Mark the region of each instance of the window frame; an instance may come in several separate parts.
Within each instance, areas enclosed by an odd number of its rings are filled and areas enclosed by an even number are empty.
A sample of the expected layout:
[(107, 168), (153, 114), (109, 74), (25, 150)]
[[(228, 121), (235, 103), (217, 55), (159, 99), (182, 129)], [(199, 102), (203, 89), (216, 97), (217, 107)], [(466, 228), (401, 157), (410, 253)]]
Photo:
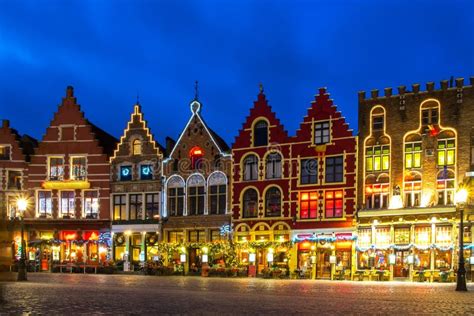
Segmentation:
[[(99, 218), (100, 208), (99, 191), (97, 190), (86, 190), (84, 191), (83, 192), (83, 202), (84, 214), (85, 218)], [(87, 196), (88, 194), (92, 194), (92, 196)], [(95, 193), (95, 197), (93, 196)]]
[[(243, 192), (242, 199), (242, 218), (258, 218), (258, 212), (259, 214), (258, 205), (259, 195), (257, 190), (253, 188), (248, 188)], [(254, 210), (250, 212), (249, 203), (254, 203)], [(255, 193), (254, 199), (250, 199), (252, 198), (247, 196), (251, 193)]]
[[(54, 181), (60, 181), (64, 180), (65, 162), (64, 156), (48, 156), (48, 179)], [(57, 159), (62, 161), (62, 164), (54, 164), (53, 166), (52, 161), (53, 159)], [(52, 175), (52, 168), (58, 168), (58, 170), (56, 170), (57, 175), (53, 176)]]
[[(299, 197), (300, 202), (299, 209), (299, 215), (300, 219), (316, 219), (318, 218), (319, 208), (319, 193), (316, 191), (313, 191), (309, 192), (300, 192)], [(307, 215), (303, 216), (303, 212), (307, 212)]]
[[(282, 196), (282, 192), (280, 188), (276, 186), (272, 186), (266, 190), (265, 195), (265, 217), (281, 217), (282, 215), (282, 203), (283, 205)], [(270, 203), (274, 198), (276, 201), (276, 197), (270, 197), (269, 195), (273, 193), (274, 195), (276, 192), (278, 192), (278, 211), (269, 211), (270, 207)]]
[[(186, 187), (183, 186), (179, 187), (173, 187), (166, 189), (168, 190), (167, 195), (167, 206), (168, 216), (174, 216), (172, 217), (180, 216), (184, 216), (185, 202), (185, 188)], [(181, 189), (181, 193), (180, 195), (180, 191)]]
[(314, 136), (313, 143), (316, 145), (322, 145), (327, 144), (331, 142), (331, 122), (329, 121), (322, 121), (318, 122), (314, 122), (313, 128), (314, 130)]
[[(414, 142), (405, 142), (404, 149), (404, 155), (405, 163), (404, 168), (407, 169), (418, 169), (422, 167), (422, 142), (420, 141), (416, 141)], [(416, 146), (419, 145), (419, 147)]]
[[(128, 181), (132, 181), (133, 179), (133, 165), (129, 164), (127, 164), (119, 166), (119, 181), (124, 181), (122, 182)], [(123, 174), (123, 170), (125, 169), (129, 169), (129, 175), (124, 176)]]
[[(71, 180), (80, 180), (78, 181), (86, 180), (87, 178), (87, 157), (85, 156), (71, 156), (70, 159), (70, 174), (69, 176)], [(84, 159), (84, 162), (82, 170), (80, 170), (80, 174), (83, 172), (83, 175), (77, 175), (75, 173), (76, 170), (75, 169), (74, 159)]]
[[(245, 156), (243, 160), (243, 180), (246, 181), (254, 181), (258, 180), (259, 176), (258, 177), (259, 171), (258, 172), (259, 166), (259, 160), (258, 156), (254, 154), (250, 154), (250, 155)], [(250, 161), (248, 160), (253, 159), (253, 161), (248, 162)]]
[[(227, 205), (227, 184), (216, 184), (214, 185), (209, 185), (208, 192), (209, 201), (208, 202), (208, 212), (213, 215), (224, 214), (226, 213)], [(213, 192), (214, 187), (216, 190), (216, 192)], [(214, 205), (217, 207), (214, 209)], [(223, 190), (221, 193), (221, 189)]]
[[(364, 164), (366, 172), (388, 172), (390, 169), (390, 157), (391, 153), (390, 144), (385, 144), (381, 145), (365, 146), (365, 153), (364, 151), (365, 159)], [(379, 170), (375, 168), (376, 163), (377, 159), (380, 166)], [(371, 168), (368, 168), (369, 162), (371, 160)], [(376, 152), (377, 148), (379, 151), (378, 155)], [(387, 168), (383, 167), (387, 164)], [(384, 152), (385, 149), (388, 152)]]
[[(300, 184), (305, 185), (309, 185), (318, 184), (319, 182), (319, 159), (315, 158), (308, 158), (304, 159), (300, 159)], [(308, 171), (312, 171), (312, 168), (311, 170), (305, 167), (309, 162), (314, 161), (315, 169), (315, 174), (310, 173), (312, 172), (306, 172)]]
[[(113, 219), (114, 221), (121, 220), (126, 220), (127, 214), (127, 195), (125, 194), (114, 194), (113, 197)], [(118, 211), (118, 217), (116, 217), (117, 213), (116, 211), (118, 206), (119, 213)], [(117, 203), (117, 202), (117, 197), (119, 201), (119, 203)]]
[[(145, 207), (144, 211), (145, 219), (149, 220), (152, 219), (156, 219), (160, 217), (161, 216), (160, 211), (160, 194), (158, 193), (152, 193), (149, 192), (145, 193), (145, 199), (144, 203)], [(151, 197), (151, 201), (149, 201), (149, 197)], [(151, 209), (151, 214), (150, 212)]]
[[(269, 124), (266, 120), (262, 119), (260, 119), (255, 122), (253, 129), (253, 147), (267, 146), (269, 142)], [(263, 124), (266, 126), (259, 126), (259, 124)]]
[[(60, 213), (62, 218), (75, 218), (76, 216), (75, 215), (76, 201), (75, 191), (71, 190), (61, 190), (63, 191), (59, 191), (59, 199)], [(64, 200), (68, 201), (67, 202), (66, 207), (66, 211), (64, 208)], [(69, 195), (67, 196), (65, 198), (65, 195)]]
[[(328, 183), (339, 183), (344, 182), (344, 157), (345, 156), (341, 155), (340, 156), (336, 156), (326, 157), (325, 162), (326, 166), (325, 167), (325, 182)], [(338, 171), (338, 167), (340, 167), (340, 171)]]
[[(204, 215), (205, 213), (205, 201), (206, 193), (205, 186), (203, 185), (198, 185), (194, 186), (188, 186), (187, 191), (187, 201), (188, 199), (187, 210), (188, 210), (187, 215), (194, 216), (200, 215)], [(193, 190), (194, 192), (190, 191)]]
[[(437, 146), (436, 153), (437, 151), (436, 162), (438, 167), (450, 166), (454, 166), (456, 163), (456, 138), (445, 138), (441, 139), (437, 139)], [(445, 163), (444, 164), (440, 164), (441, 156)], [(455, 145), (452, 147), (448, 147), (450, 142), (451, 142)], [(453, 162), (449, 163), (450, 157), (450, 153), (452, 153), (452, 158), (451, 156), (452, 161)], [(444, 148), (440, 148), (440, 143), (444, 143)]]
[[(326, 190), (324, 193), (324, 213), (326, 219), (339, 219), (344, 217), (344, 192), (341, 188), (337, 190)], [(338, 207), (338, 202), (340, 202), (340, 207)], [(332, 202), (332, 207), (330, 206)], [(336, 213), (339, 211), (341, 213)]]
[(128, 220), (142, 220), (143, 216), (143, 195), (140, 193), (132, 193), (128, 195)]
[(279, 152), (275, 152), (273, 153), (269, 153), (266, 158), (266, 170), (265, 175), (266, 179), (278, 179), (282, 178), (282, 156)]
[[(38, 217), (51, 217), (53, 212), (52, 201), (52, 191), (46, 190), (39, 190), (37, 194), (38, 197), (37, 202), (37, 213)], [(43, 206), (42, 200), (45, 200)], [(43, 194), (45, 195), (44, 197), (40, 196)], [(45, 196), (49, 195), (49, 197)], [(44, 205), (44, 209), (43, 211), (43, 207)]]

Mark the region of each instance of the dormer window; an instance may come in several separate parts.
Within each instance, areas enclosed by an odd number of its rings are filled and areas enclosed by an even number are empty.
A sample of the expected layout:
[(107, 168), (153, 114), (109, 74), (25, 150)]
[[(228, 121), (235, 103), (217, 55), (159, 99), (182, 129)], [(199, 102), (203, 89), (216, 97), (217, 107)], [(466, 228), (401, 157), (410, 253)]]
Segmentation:
[(132, 179), (132, 167), (130, 166), (121, 166), (120, 169), (120, 181), (131, 181)]
[(189, 154), (191, 161), (191, 168), (194, 170), (200, 168), (203, 156), (204, 156), (204, 152), (200, 147), (196, 146), (191, 149)]
[(141, 155), (142, 153), (142, 144), (140, 140), (138, 139), (137, 139), (132, 142), (132, 155)]
[(254, 144), (253, 144), (255, 147), (260, 146), (264, 146), (268, 145), (268, 125), (266, 121), (262, 120), (260, 120), (255, 124), (253, 134), (253, 140)]
[(10, 146), (6, 145), (0, 145), (0, 160), (10, 160)]

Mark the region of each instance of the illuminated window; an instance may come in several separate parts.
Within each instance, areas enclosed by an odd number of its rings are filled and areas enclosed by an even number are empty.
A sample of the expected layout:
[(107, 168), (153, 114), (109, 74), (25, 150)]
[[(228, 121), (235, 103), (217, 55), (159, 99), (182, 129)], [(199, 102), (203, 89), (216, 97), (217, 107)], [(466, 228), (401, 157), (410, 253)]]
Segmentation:
[(225, 184), (222, 184), (218, 185), (213, 185), (209, 186), (209, 210), (210, 214), (225, 214), (226, 210), (226, 191), (227, 189)]
[(145, 218), (148, 219), (155, 219), (159, 218), (160, 214), (159, 213), (159, 195), (160, 194), (156, 193), (145, 194)]
[(268, 179), (272, 179), (281, 178), (282, 173), (281, 156), (279, 153), (272, 153), (267, 156), (266, 163), (266, 178)]
[(10, 146), (8, 145), (0, 145), (0, 160), (10, 160)]
[(98, 218), (99, 208), (98, 191), (85, 191), (84, 194), (84, 210), (86, 218)]
[(141, 155), (142, 153), (142, 144), (140, 140), (138, 139), (134, 139), (132, 143), (132, 155)]
[(359, 229), (358, 234), (358, 238), (357, 242), (360, 248), (361, 247), (362, 247), (366, 248), (371, 246), (372, 242), (372, 229), (370, 228), (365, 228), (363, 229)]
[(210, 240), (211, 242), (214, 241), (222, 240), (223, 238), (220, 234), (220, 230), (211, 230), (210, 233)]
[(38, 208), (39, 216), (42, 217), (51, 216), (52, 214), (52, 195), (51, 191), (39, 191), (38, 194)]
[(199, 185), (201, 186), (192, 186), (188, 188), (188, 215), (200, 215), (204, 214), (204, 208), (205, 190), (203, 185)]
[(314, 126), (314, 144), (318, 145), (325, 144), (330, 142), (330, 126), (329, 122), (321, 122), (319, 123), (315, 123)]
[(266, 191), (265, 198), (265, 207), (266, 205), (265, 216), (268, 217), (280, 217), (281, 215), (281, 193), (279, 188), (275, 187), (271, 187)]
[(371, 171), (388, 171), (390, 167), (390, 145), (379, 145), (377, 146), (366, 147), (366, 171), (370, 172)]
[(441, 139), (443, 140), (438, 140), (437, 153), (437, 162), (438, 166), (443, 166), (454, 165), (455, 163), (455, 139)]
[(378, 227), (376, 228), (375, 237), (375, 244), (380, 247), (388, 247), (391, 243), (390, 228), (386, 227)]
[(167, 206), (169, 213), (170, 216), (183, 216), (184, 206), (184, 188), (182, 187), (177, 187), (175, 188), (169, 188), (168, 191), (168, 204)]
[(451, 245), (452, 241), (452, 226), (436, 226), (435, 239), (435, 243), (438, 245), (442, 245), (446, 246)]
[(337, 157), (327, 157), (326, 159), (325, 180), (325, 181), (329, 183), (334, 182), (342, 182), (343, 180), (343, 159), (342, 155)]
[(86, 166), (86, 157), (71, 157), (71, 179), (74, 180), (85, 180), (86, 178), (87, 167)]
[(408, 207), (415, 207), (420, 206), (421, 194), (421, 176), (418, 174), (413, 174), (405, 176), (404, 184), (405, 202), (405, 206)]
[(248, 181), (253, 180), (257, 180), (258, 178), (258, 158), (254, 155), (250, 155), (245, 158), (244, 163), (244, 175), (243, 173), (244, 180)]
[(343, 191), (341, 190), (338, 190), (334, 191), (326, 191), (325, 194), (325, 217), (328, 218), (338, 218), (342, 217), (343, 213)]
[(455, 176), (453, 171), (445, 169), (439, 172), (437, 178), (437, 185), (438, 205), (454, 205), (455, 183)]
[(131, 181), (132, 179), (132, 166), (121, 166), (120, 169), (120, 181)]
[(60, 200), (61, 210), (61, 215), (65, 218), (67, 218), (74, 217), (75, 213), (75, 199), (74, 192), (72, 191), (62, 191), (60, 197), (61, 195), (61, 202)]
[(205, 231), (203, 230), (192, 230), (194, 231), (189, 231), (188, 236), (188, 241), (191, 242), (205, 242), (206, 240)]
[(418, 245), (423, 246), (427, 246), (431, 244), (431, 227), (429, 226), (422, 226), (420, 227), (415, 227), (415, 244)]
[(125, 220), (126, 218), (126, 195), (114, 195), (113, 198), (114, 218), (114, 220)]
[(405, 167), (406, 169), (415, 168), (421, 168), (421, 158), (422, 148), (421, 150), (422, 143), (420, 142), (414, 142), (416, 143), (411, 143), (405, 144)]
[(142, 194), (130, 194), (129, 197), (129, 220), (138, 220), (142, 219), (142, 206), (143, 208)]
[(62, 180), (64, 176), (64, 159), (61, 157), (49, 157), (49, 179), (52, 180)]
[(268, 125), (266, 121), (262, 120), (256, 123), (254, 127), (253, 135), (254, 139), (253, 138), (254, 144), (253, 144), (255, 147), (260, 146), (264, 146), (268, 145)]
[(184, 236), (182, 231), (169, 231), (168, 234), (168, 242), (171, 243), (180, 243), (184, 242)]
[(388, 177), (382, 177), (376, 182), (372, 183), (368, 180), (366, 181), (365, 192), (365, 199), (366, 203), (365, 207), (368, 209), (383, 209), (388, 207), (389, 185), (389, 181)]
[(437, 107), (435, 108), (427, 108), (422, 110), (422, 123), (423, 125), (438, 124), (439, 122), (439, 116), (438, 109)]
[(317, 218), (318, 210), (318, 193), (316, 192), (302, 192), (304, 193), (300, 193), (300, 218), (303, 219), (313, 219)]
[(191, 161), (191, 169), (195, 170), (196, 169), (200, 169), (202, 164), (202, 160), (204, 155), (204, 152), (200, 147), (196, 146), (190, 150), (189, 154)]
[(153, 178), (153, 166), (149, 164), (145, 164), (147, 165), (141, 165), (140, 168), (140, 179), (143, 180), (152, 180)]
[(314, 184), (318, 183), (318, 160), (316, 159), (303, 159), (305, 160), (301, 160), (300, 173), (300, 178), (301, 184)]
[(372, 130), (375, 131), (380, 131), (384, 129), (384, 115), (377, 115), (372, 117)]
[(257, 191), (251, 188), (246, 190), (243, 196), (243, 217), (246, 218), (256, 218), (258, 215), (258, 209), (257, 211), (258, 203), (258, 196)]

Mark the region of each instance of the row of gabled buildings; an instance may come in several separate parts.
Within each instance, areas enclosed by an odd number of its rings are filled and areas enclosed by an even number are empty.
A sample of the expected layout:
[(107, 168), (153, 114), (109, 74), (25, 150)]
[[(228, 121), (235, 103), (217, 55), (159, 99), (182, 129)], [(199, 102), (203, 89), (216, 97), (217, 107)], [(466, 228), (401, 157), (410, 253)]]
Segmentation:
[[(295, 135), (289, 135), (269, 104), (262, 88), (231, 148), (203, 120), (201, 102), (196, 97), (190, 104), (190, 117), (178, 139), (167, 138), (163, 147), (156, 141), (143, 115), (141, 105), (136, 104), (122, 136), (116, 139), (85, 119), (70, 86), (41, 142), (25, 135), (21, 136), (4, 121), (0, 133), (0, 208), (7, 230), (0, 237), (0, 256), (9, 261), (18, 257), (20, 247), (16, 203), (20, 196), (29, 196), (30, 203), (25, 215), (28, 259), (40, 270), (51, 270), (54, 264), (69, 262), (104, 263), (110, 261), (132, 263), (152, 261), (171, 266), (183, 266), (186, 271), (199, 270), (204, 263), (232, 266), (241, 265), (255, 267), (256, 274), (264, 270), (289, 271), (321, 278), (385, 275), (391, 277), (412, 278), (418, 270), (442, 271), (455, 269), (459, 217), (454, 204), (454, 195), (459, 186), (468, 186), (474, 169), (474, 77), (467, 86), (460, 78), (455, 82), (442, 81), (439, 90), (430, 82), (422, 92), (419, 85), (398, 88), (398, 95), (387, 88), (383, 97), (374, 89), (368, 99), (362, 91), (359, 95), (359, 134), (354, 134), (324, 88), (320, 88)], [(472, 229), (469, 211), (464, 234), (467, 258), (471, 257)]]

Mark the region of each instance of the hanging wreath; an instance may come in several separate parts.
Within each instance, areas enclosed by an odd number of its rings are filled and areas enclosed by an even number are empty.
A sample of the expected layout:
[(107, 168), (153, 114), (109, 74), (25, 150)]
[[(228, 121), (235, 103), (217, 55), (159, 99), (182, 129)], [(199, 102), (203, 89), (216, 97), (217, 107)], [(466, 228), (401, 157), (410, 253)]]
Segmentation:
[(125, 242), (125, 238), (123, 234), (117, 234), (116, 236), (115, 234), (114, 241), (116, 246), (120, 246), (124, 244)]
[(154, 233), (150, 234), (147, 234), (146, 239), (147, 244), (150, 245), (155, 245), (157, 243), (158, 239), (157, 235)]

